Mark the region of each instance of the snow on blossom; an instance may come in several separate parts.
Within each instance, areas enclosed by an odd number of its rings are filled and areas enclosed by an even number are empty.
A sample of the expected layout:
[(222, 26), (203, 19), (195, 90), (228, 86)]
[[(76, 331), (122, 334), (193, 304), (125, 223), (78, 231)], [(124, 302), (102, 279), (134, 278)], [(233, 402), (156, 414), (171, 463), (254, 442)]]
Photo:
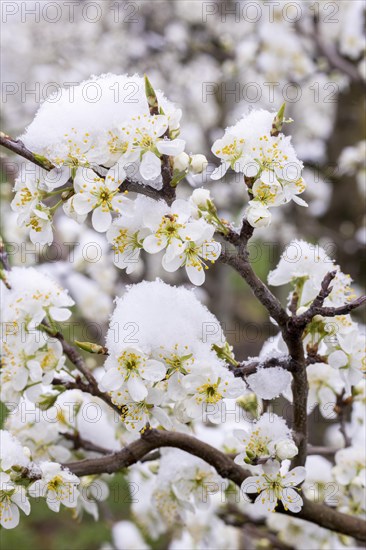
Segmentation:
[(276, 268), (269, 273), (268, 278), (269, 285), (278, 286), (297, 281), (309, 281), (307, 286), (311, 285), (311, 288), (307, 291), (305, 301), (300, 295), (300, 304), (304, 305), (315, 296), (319, 292), (321, 283), (325, 275), (329, 272), (334, 270), (334, 262), (328, 255), (324, 249), (318, 245), (315, 245), (302, 240), (293, 240), (285, 249)]
[(109, 391), (114, 403), (121, 407), (121, 415), (128, 429), (141, 429), (154, 415), (158, 423), (164, 426), (170, 425), (171, 406), (175, 404), (178, 417), (183, 423), (206, 414), (214, 421), (220, 421), (222, 412), (220, 407), (226, 398), (230, 399), (240, 396), (245, 390), (244, 382), (235, 378), (212, 349), (212, 343), (222, 343), (222, 329), (213, 315), (197, 300), (192, 292), (182, 288), (172, 287), (158, 280), (154, 282), (144, 282), (130, 287), (122, 298), (117, 299), (117, 305), (111, 319), (106, 341), (109, 355), (104, 364), (105, 372), (99, 383), (101, 389)]
[(235, 462), (244, 466), (249, 462), (259, 458), (277, 458), (281, 460), (292, 458), (298, 453), (297, 448), (293, 441), (290, 429), (288, 428), (284, 419), (272, 413), (264, 413), (257, 422), (255, 422), (251, 428), (246, 431), (242, 430), (235, 430), (234, 433), (244, 451), (235, 457)]
[(276, 136), (271, 134), (272, 126), (276, 114), (263, 110), (256, 110), (246, 115), (233, 126), (226, 129), (224, 137), (216, 140), (212, 147), (212, 153), (221, 159), (222, 163), (211, 175), (212, 179), (221, 179), (230, 167), (236, 172), (243, 173), (246, 178), (250, 178), (249, 192), (252, 197), (247, 213), (247, 218), (250, 224), (255, 227), (270, 225), (270, 214), (267, 207), (282, 205), (292, 200), (302, 206), (308, 206), (298, 195), (304, 191), (306, 186), (301, 175), (303, 164), (298, 158), (289, 138), (280, 133)]
[(300, 484), (306, 478), (306, 471), (304, 467), (299, 466), (291, 470), (286, 474), (282, 474), (279, 463), (275, 461), (271, 463), (267, 463), (263, 465), (263, 473), (259, 475), (251, 476), (245, 479), (241, 486), (241, 490), (245, 493), (252, 494), (258, 493), (255, 502), (256, 509), (261, 512), (273, 512), (278, 504), (279, 499), (282, 503), (285, 509), (294, 513), (298, 513), (302, 509), (303, 501), (296, 486)]
[(22, 446), (18, 439), (7, 430), (0, 430), (0, 470), (6, 472), (10, 470), (15, 466), (25, 468), (29, 463), (29, 449)]
[(217, 319), (196, 297), (194, 292), (181, 287), (171, 286), (159, 280), (152, 282), (145, 281), (138, 284), (129, 286), (123, 296), (116, 299), (116, 306), (110, 321), (110, 326), (106, 339), (106, 344), (109, 351), (117, 355), (125, 347), (132, 344), (136, 345), (143, 351), (148, 354), (155, 350), (159, 353), (168, 353), (174, 350), (175, 345), (180, 345), (183, 350), (187, 345), (198, 354), (198, 350), (209, 360), (216, 356), (211, 350), (211, 345), (215, 343), (219, 344), (224, 342), (223, 331)]
[(273, 399), (277, 397), (290, 386), (292, 378), (290, 372), (280, 367), (272, 367), (266, 368), (259, 366), (256, 372), (247, 377), (247, 382), (250, 388), (259, 396), (264, 399)]
[[(8, 315), (12, 314), (19, 322), (23, 320), (27, 322), (27, 327), (35, 328), (43, 319), (44, 317), (49, 315), (54, 321), (66, 321), (71, 315), (69, 308), (75, 304), (66, 291), (52, 279), (46, 275), (32, 267), (26, 268), (18, 267), (14, 267), (7, 276), (8, 281), (11, 288), (5, 295), (5, 306)], [(5, 321), (9, 320), (5, 317)]]
[(320, 291), (322, 282), (325, 276), (330, 272), (336, 271), (335, 276), (331, 284), (331, 292), (324, 301), (324, 305), (334, 307), (342, 305), (355, 298), (354, 293), (350, 285), (352, 281), (351, 277), (341, 272), (340, 268), (328, 255), (322, 247), (302, 240), (295, 239), (286, 247), (276, 268), (268, 273), (268, 283), (273, 286), (279, 286), (290, 283), (294, 286), (298, 296), (298, 309), (308, 307)]
[[(35, 118), (21, 138), (29, 149), (45, 157), (58, 166), (72, 165), (89, 166), (94, 163), (110, 167), (118, 162), (127, 165), (136, 161), (139, 172), (134, 172), (134, 178), (141, 181), (153, 180), (160, 176), (161, 169), (160, 154), (179, 155), (184, 148), (184, 140), (168, 139), (163, 135), (169, 130), (175, 139), (178, 132), (181, 113), (160, 91), (156, 91), (159, 104), (165, 115), (150, 115), (148, 102), (145, 93), (144, 79), (138, 76), (106, 74), (89, 79), (72, 88), (72, 102), (69, 90), (62, 89), (56, 102), (52, 96), (41, 105)], [(90, 101), (85, 89), (96, 95), (97, 101)], [(152, 158), (156, 159), (156, 168), (151, 170), (154, 165)]]
[(0, 525), (6, 529), (14, 529), (19, 523), (20, 516), (19, 509), (20, 509), (28, 516), (30, 512), (30, 504), (26, 494), (26, 489), (23, 487), (12, 482), (10, 476), (6, 473), (0, 471)]
[(161, 380), (165, 377), (166, 370), (165, 366), (160, 362), (154, 359), (150, 359), (142, 351), (135, 347), (125, 347), (118, 356), (109, 355), (104, 365), (107, 371), (100, 382), (100, 387), (108, 391), (113, 391), (121, 389), (125, 385), (126, 385), (133, 401), (141, 401), (147, 396), (148, 390), (144, 383), (144, 379), (155, 383)]

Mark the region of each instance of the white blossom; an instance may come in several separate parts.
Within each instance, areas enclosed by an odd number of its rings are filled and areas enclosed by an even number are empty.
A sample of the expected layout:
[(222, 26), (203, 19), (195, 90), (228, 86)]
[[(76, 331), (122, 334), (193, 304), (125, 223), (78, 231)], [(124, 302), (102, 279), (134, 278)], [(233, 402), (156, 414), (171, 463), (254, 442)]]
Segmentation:
[(6, 529), (14, 529), (19, 523), (19, 508), (28, 516), (30, 512), (30, 504), (26, 494), (25, 488), (20, 485), (15, 485), (11, 480), (10, 476), (4, 472), (0, 472), (0, 525)]
[(300, 484), (305, 479), (306, 473), (305, 468), (300, 466), (295, 468), (283, 476), (280, 470), (280, 465), (278, 462), (263, 464), (263, 474), (248, 477), (241, 485), (241, 490), (245, 493), (258, 493), (255, 502), (257, 510), (263, 512), (274, 512), (279, 500), (283, 503), (285, 510), (289, 510), (294, 513), (298, 513), (302, 509), (303, 501), (296, 486)]
[(61, 465), (54, 462), (42, 462), (40, 468), (42, 477), (31, 485), (28, 490), (29, 493), (33, 498), (42, 497), (46, 498), (47, 505), (53, 512), (58, 512), (61, 504), (68, 508), (75, 508), (77, 505), (77, 501), (79, 494), (77, 487), (80, 482), (77, 477), (66, 470), (62, 470)]

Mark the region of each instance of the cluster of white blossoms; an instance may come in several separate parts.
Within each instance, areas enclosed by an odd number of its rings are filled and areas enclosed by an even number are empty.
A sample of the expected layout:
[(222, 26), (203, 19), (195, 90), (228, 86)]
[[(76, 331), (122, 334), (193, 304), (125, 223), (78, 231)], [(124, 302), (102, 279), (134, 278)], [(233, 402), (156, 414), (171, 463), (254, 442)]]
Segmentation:
[(203, 547), (209, 548), (213, 547), (223, 550), (228, 547), (239, 548), (239, 538), (235, 529), (225, 524), (216, 514), (222, 505), (223, 492), (230, 489), (229, 483), (218, 475), (213, 468), (201, 460), (178, 449), (162, 449), (160, 462), (155, 461), (149, 466), (145, 464), (133, 465), (129, 472), (129, 480), (141, 489), (146, 498), (133, 500), (132, 511), (138, 526), (133, 534), (130, 525), (117, 523), (113, 532), (116, 548), (123, 535), (131, 535), (128, 542), (136, 541), (136, 548), (151, 548), (143, 538), (142, 533), (149, 533), (149, 540), (158, 541), (162, 534), (176, 533), (169, 547), (171, 549)]
[(241, 444), (239, 448), (244, 450), (236, 456), (235, 462), (251, 470), (255, 475), (247, 478), (241, 485), (241, 490), (245, 493), (257, 493), (254, 505), (256, 510), (260, 513), (274, 511), (279, 501), (288, 509), (295, 513), (301, 510), (303, 502), (297, 487), (305, 478), (306, 470), (302, 467), (297, 467), (288, 472), (288, 461), (298, 454), (298, 450), (291, 433), (284, 419), (272, 413), (264, 413), (247, 431), (235, 430), (234, 434)]
[(189, 512), (193, 513), (197, 510), (209, 508), (214, 493), (227, 488), (229, 482), (219, 476), (214, 469), (202, 460), (176, 449), (165, 451), (162, 455), (151, 496), (152, 504), (155, 509), (152, 513), (156, 516), (156, 521), (164, 524), (164, 529), (168, 526), (173, 526), (175, 522), (183, 524)]
[[(305, 183), (301, 175), (304, 164), (298, 160), (290, 138), (279, 132), (275, 125), (276, 114), (263, 110), (251, 112), (233, 126), (226, 129), (224, 136), (216, 141), (211, 148), (214, 155), (221, 159), (221, 165), (210, 175), (214, 179), (219, 179), (223, 177), (229, 168), (243, 175), (251, 198), (246, 213), (249, 223), (254, 227), (260, 227), (269, 226), (271, 219), (271, 214), (267, 208), (282, 205), (292, 200), (302, 206), (307, 206), (306, 202), (298, 196), (305, 190)], [(278, 113), (282, 125), (283, 114)]]
[[(203, 155), (190, 156), (184, 151), (185, 141), (179, 138), (181, 112), (159, 92), (155, 92), (148, 80), (137, 77), (105, 75), (81, 84), (73, 89), (73, 102), (68, 91), (64, 90), (57, 102), (51, 98), (43, 104), (22, 138), (25, 144), (46, 169), (25, 164), (16, 181), (12, 208), (18, 215), (18, 224), (27, 226), (32, 243), (51, 244), (53, 240), (52, 224), (55, 212), (62, 205), (65, 214), (83, 224), (90, 212), (92, 226), (97, 232), (105, 233), (115, 255), (115, 264), (130, 274), (139, 266), (140, 250), (153, 254), (165, 250), (161, 265), (170, 273), (184, 266), (191, 283), (198, 285), (204, 284), (206, 268), (220, 257), (221, 245), (214, 238), (215, 231), (225, 232), (228, 228), (219, 217), (208, 191), (196, 189), (188, 199), (177, 198), (170, 207), (164, 202), (142, 196), (132, 199), (126, 197), (123, 186), (126, 181), (135, 185), (152, 187), (158, 191), (163, 189), (163, 170), (169, 174), (164, 184), (172, 189), (189, 173), (202, 173), (208, 163)], [(277, 114), (262, 110), (250, 112), (234, 126), (227, 129), (223, 138), (216, 141), (211, 150), (223, 163), (212, 174), (213, 180), (222, 177), (229, 167), (243, 174), (251, 197), (246, 213), (247, 220), (253, 227), (269, 225), (271, 218), (269, 207), (283, 204), (293, 200), (299, 204), (307, 204), (297, 196), (306, 189), (301, 175), (303, 164), (297, 158), (289, 137), (285, 137), (280, 131), (284, 122), (284, 106)], [(100, 93), (98, 101), (91, 106), (82, 93), (86, 86), (96, 86)], [(113, 84), (117, 84), (121, 97), (116, 101)], [(134, 89), (133, 102), (127, 92)]]
[[(139, 196), (134, 200), (128, 199), (120, 189), (126, 180), (160, 190), (163, 184), (162, 165), (167, 162), (170, 177), (169, 185), (175, 186), (188, 173), (198, 174), (203, 171), (207, 162), (203, 155), (189, 155), (184, 152), (185, 142), (178, 138), (181, 113), (159, 92), (155, 92), (148, 81), (137, 76), (133, 77), (106, 75), (81, 84), (75, 88), (72, 103), (66, 89), (57, 103), (50, 99), (42, 105), (36, 117), (22, 138), (25, 144), (50, 171), (26, 164), (17, 178), (12, 208), (18, 215), (18, 223), (29, 228), (29, 235), (32, 243), (49, 244), (53, 241), (52, 221), (55, 212), (61, 204), (66, 214), (82, 224), (90, 212), (92, 226), (97, 232), (106, 233), (115, 255), (115, 265), (131, 273), (137, 268), (141, 248), (152, 255), (164, 249), (163, 266), (169, 273), (184, 266), (191, 283), (200, 285), (204, 282), (209, 263), (214, 263), (220, 255), (221, 245), (214, 240), (215, 225), (203, 218), (197, 220), (197, 206), (194, 201), (194, 192), (191, 200), (178, 199), (171, 206)], [(93, 107), (82, 94), (87, 85), (96, 86), (102, 96)], [(114, 81), (122, 95), (117, 102), (111, 88)], [(160, 114), (151, 114), (152, 103)], [(59, 199), (52, 205), (45, 202), (48, 198), (52, 203), (57, 195)], [(133, 89), (133, 101), (127, 92)], [(50, 117), (55, 124), (49, 124)]]
[(122, 418), (128, 430), (139, 431), (149, 422), (152, 426), (159, 425), (169, 428), (190, 422), (194, 419), (208, 419), (213, 422), (225, 421), (223, 406), (226, 399), (237, 398), (246, 391), (243, 381), (236, 379), (213, 349), (213, 345), (221, 349), (225, 343), (222, 330), (217, 320), (197, 299), (190, 290), (170, 286), (158, 280), (154, 282), (145, 282), (131, 286), (118, 301), (111, 319), (106, 343), (109, 354), (104, 365), (106, 371), (100, 382), (101, 390), (110, 392), (113, 402), (121, 408)]
[(133, 272), (139, 265), (141, 249), (153, 255), (164, 250), (162, 265), (167, 272), (173, 272), (181, 267), (185, 267), (186, 272), (191, 282), (197, 286), (202, 285), (205, 280), (205, 272), (208, 268), (208, 264), (213, 263), (217, 260), (221, 252), (221, 244), (214, 240), (215, 227), (203, 218), (197, 219), (197, 207), (194, 201), (200, 189), (193, 192), (191, 201), (176, 199), (170, 207), (163, 201), (155, 201), (144, 196), (140, 196), (122, 208), (122, 215), (115, 220), (107, 233), (107, 238), (114, 250), (114, 262), (117, 267), (125, 269), (128, 274)]
[[(1, 344), (2, 366), (0, 375), (1, 385), (1, 401), (16, 404), (24, 393), (32, 400), (36, 399), (42, 389), (42, 385), (50, 384), (55, 374), (63, 369), (65, 362), (61, 343), (47, 334), (42, 328), (52, 329), (56, 323), (66, 321), (71, 315), (70, 308), (74, 303), (68, 293), (53, 280), (36, 269), (15, 267), (6, 277), (7, 286), (1, 281), (2, 307), (2, 327)], [(45, 326), (41, 327), (43, 321)]]
[[(324, 167), (329, 164), (329, 146), (339, 113), (336, 100), (342, 92), (347, 102), (365, 78), (364, 4), (353, 0), (313, 3), (300, 0), (283, 6), (280, 2), (263, 2), (258, 22), (251, 0), (244, 0), (227, 11), (225, 4), (196, 1), (165, 2), (163, 13), (147, 2), (136, 5), (139, 23), (113, 0), (93, 2), (101, 17), (91, 23), (83, 2), (52, 2), (61, 19), (49, 25), (49, 17), (24, 17), (21, 1), (6, 12), (5, 39), (13, 45), (16, 35), (24, 63), (18, 64), (19, 48), (10, 47), (10, 61), (5, 64), (6, 125), (9, 129), (32, 117), (34, 104), (47, 95), (51, 82), (67, 82), (108, 70), (119, 71), (121, 50), (125, 70), (151, 70), (155, 81), (184, 107), (187, 148), (179, 133), (181, 112), (157, 91), (159, 110), (152, 115), (141, 78), (107, 75), (58, 92), (44, 103), (22, 140), (51, 171), (25, 164), (16, 182), (13, 208), (21, 227), (15, 227), (6, 211), (4, 226), (8, 243), (28, 231), (32, 243), (51, 244), (54, 230), (59, 241), (61, 223), (69, 227), (76, 219), (85, 241), (110, 243), (117, 266), (138, 277), (144, 253), (162, 252), (164, 270), (185, 268), (192, 283), (202, 284), (206, 267), (221, 254), (212, 229), (226, 232), (207, 190), (199, 190), (170, 206), (142, 197), (132, 199), (123, 194), (126, 179), (151, 191), (161, 189), (168, 160), (174, 183), (202, 172), (207, 159), (184, 151), (210, 149), (210, 139), (254, 105), (269, 111), (251, 112), (214, 144), (213, 153), (223, 161), (214, 178), (231, 168), (243, 178), (251, 198), (246, 215), (252, 226), (267, 226), (271, 220), (271, 208), (292, 201), (305, 205), (299, 196), (304, 188), (300, 163), (289, 139), (273, 131), (273, 105), (289, 100), (289, 114), (297, 121), (291, 131), (299, 158)], [(284, 545), (302, 549), (358, 547), (356, 540), (289, 515), (271, 513), (279, 501), (294, 514), (302, 505), (298, 486), (304, 479), (305, 469), (288, 470), (288, 460), (297, 455), (293, 434), (283, 419), (271, 412), (257, 416), (261, 398), (270, 401), (282, 394), (291, 401), (291, 373), (280, 367), (265, 368), (266, 358), (286, 359), (288, 350), (280, 335), (263, 345), (258, 371), (245, 379), (253, 394), (228, 372), (224, 361), (230, 351), (217, 320), (184, 293), (178, 301), (176, 290), (151, 283), (156, 302), (140, 286), (132, 287), (119, 301), (107, 336), (111, 351), (103, 367), (94, 371), (102, 389), (105, 382), (125, 421), (121, 423), (100, 399), (49, 384), (54, 376), (67, 377), (60, 343), (39, 330), (39, 320), (46, 319), (49, 326), (67, 315), (70, 297), (56, 304), (42, 273), (22, 269), (19, 276), (5, 275), (12, 289), (4, 289), (3, 400), (8, 404), (20, 401), (6, 419), (6, 428), (19, 439), (19, 443), (7, 432), (0, 432), (0, 523), (6, 528), (16, 527), (20, 511), (29, 514), (31, 497), (42, 495), (56, 512), (63, 504), (78, 515), (84, 510), (97, 518), (95, 499), (85, 498), (84, 488), (93, 491), (95, 480), (88, 475), (79, 480), (59, 464), (83, 458), (94, 458), (101, 453), (74, 448), (74, 441), (63, 436), (79, 437), (114, 452), (137, 438), (147, 422), (156, 427), (194, 433), (198, 438), (237, 457), (235, 461), (254, 474), (243, 483), (242, 492), (256, 495), (256, 505), (243, 502), (230, 484), (205, 463), (181, 451), (160, 449), (161, 459), (133, 466), (127, 474), (140, 490), (132, 509), (133, 522), (118, 522), (113, 529), (114, 548), (157, 548), (163, 535), (169, 550), (254, 547), (272, 544), (273, 531)], [(334, 454), (335, 465), (320, 456), (308, 456), (303, 491), (307, 498), (354, 516), (365, 518), (365, 439), (364, 333), (350, 317), (322, 318), (315, 317), (304, 337), (309, 387), (308, 413), (318, 405), (325, 420), (334, 418), (339, 395), (349, 400), (351, 410), (345, 429), (353, 445)], [(288, 250), (268, 279), (272, 285), (292, 284), (289, 300), (301, 314), (318, 292), (322, 279), (329, 270), (338, 269), (325, 305), (341, 305), (352, 297), (348, 279), (321, 249), (296, 240), (303, 259), (296, 261)], [(63, 265), (44, 263), (43, 271), (59, 275), (86, 320), (107, 319), (114, 297), (124, 290), (104, 256), (100, 261), (66, 278)], [(343, 140), (339, 174), (356, 174), (360, 192), (364, 193), (364, 142), (355, 145)], [(242, 207), (243, 190), (214, 179), (211, 187), (220, 208)], [(226, 524), (221, 518), (229, 495), (240, 513), (267, 526), (241, 529)], [(292, 231), (284, 209), (272, 213), (282, 242)], [(78, 54), (71, 64), (65, 57), (65, 48), (74, 38), (69, 6), (78, 32)], [(325, 442), (335, 449), (344, 446), (337, 422), (326, 431)], [(331, 203), (318, 181), (312, 190), (325, 213)], [(98, 404), (104, 415), (99, 422), (86, 421), (88, 406)], [(238, 409), (253, 413), (255, 420), (229, 422)], [(27, 291), (28, 278), (47, 289), (41, 299), (39, 289)], [(234, 400), (225, 397), (226, 381), (231, 389), (242, 388)], [(245, 83), (254, 83), (260, 97), (252, 100)], [(39, 2), (29, 1), (26, 9), (43, 10)], [(119, 32), (116, 18), (124, 17), (124, 33)], [(224, 84), (235, 76), (234, 91)], [(20, 323), (25, 322), (25, 336), (20, 338)], [(333, 67), (333, 50), (341, 66)], [(87, 357), (89, 367), (95, 367), (94, 357)], [(81, 270), (77, 251), (74, 269)], [(355, 114), (352, 101), (348, 103), (351, 117)], [(276, 410), (276, 401), (265, 410)]]
[(80, 480), (56, 462), (43, 461), (37, 464), (31, 461), (31, 453), (27, 447), (23, 447), (16, 438), (7, 431), (1, 430), (0, 435), (1, 446), (0, 451), (0, 525), (7, 529), (12, 529), (18, 525), (20, 517), (19, 508), (28, 516), (31, 507), (28, 497), (38, 498), (44, 497), (49, 508), (58, 513), (61, 504), (68, 508), (75, 508), (79, 495), (78, 487)]
[[(328, 411), (322, 407), (325, 416), (329, 415), (331, 404), (335, 405), (336, 395), (345, 390), (347, 395), (351, 395), (351, 388), (359, 383), (365, 374), (365, 341), (362, 327), (348, 315), (341, 315), (330, 318), (317, 315), (306, 328), (303, 341), (306, 354), (317, 358), (308, 368), (310, 388), (309, 409), (313, 408), (314, 403), (328, 404)], [(293, 298), (295, 292), (297, 303), (297, 313), (301, 314), (306, 310), (319, 292), (324, 278), (329, 272), (335, 271), (335, 276), (331, 284), (331, 291), (324, 301), (324, 306), (336, 307), (341, 306), (354, 299), (355, 295), (350, 285), (352, 281), (349, 275), (344, 274), (321, 246), (294, 239), (288, 246), (283, 254), (277, 267), (268, 274), (268, 284), (276, 286), (290, 283), (293, 287), (289, 297), (289, 303)]]

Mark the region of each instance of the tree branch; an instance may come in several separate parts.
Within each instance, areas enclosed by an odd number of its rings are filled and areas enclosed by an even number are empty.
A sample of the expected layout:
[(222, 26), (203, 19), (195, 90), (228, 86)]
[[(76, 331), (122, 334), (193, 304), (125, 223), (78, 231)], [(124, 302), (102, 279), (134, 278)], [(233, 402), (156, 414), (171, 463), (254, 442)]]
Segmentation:
[(304, 329), (316, 315), (320, 315), (324, 317), (333, 317), (339, 315), (346, 315), (355, 309), (363, 305), (366, 301), (366, 296), (362, 296), (351, 302), (338, 307), (324, 307), (323, 305), (326, 298), (328, 297), (332, 290), (331, 284), (337, 273), (335, 270), (327, 274), (324, 278), (321, 285), (321, 289), (319, 293), (313, 301), (309, 308), (301, 315), (293, 317), (293, 324), (299, 328)]
[[(175, 197), (175, 188), (171, 187), (171, 173), (170, 158), (163, 154), (162, 161), (162, 167), (163, 187), (160, 191), (149, 186), (127, 179), (121, 184), (119, 188), (121, 192), (127, 191), (142, 194), (155, 200), (165, 200), (168, 204), (172, 203)], [(0, 145), (15, 153), (33, 163), (48, 171), (56, 167), (47, 159), (35, 154), (26, 148), (24, 144), (21, 140), (15, 140), (9, 136), (1, 132), (0, 135)], [(108, 169), (94, 164), (91, 168), (98, 176), (104, 178), (103, 174)], [(73, 182), (70, 179), (68, 184)]]
[(54, 168), (54, 166), (51, 162), (46, 159), (34, 154), (25, 147), (24, 143), (20, 140), (15, 140), (2, 132), (0, 134), (0, 144), (9, 150), (15, 153), (42, 168), (48, 171)]
[(352, 402), (352, 397), (344, 398), (345, 394), (345, 390), (343, 390), (341, 395), (337, 395), (336, 404), (334, 409), (337, 414), (338, 419), (340, 424), (339, 430), (343, 436), (345, 447), (349, 447), (352, 445), (352, 441), (347, 432), (346, 426), (347, 410)]
[(50, 335), (60, 341), (65, 355), (81, 374), (86, 378), (87, 382), (85, 382), (79, 377), (74, 380), (76, 381), (65, 381), (55, 378), (52, 383), (55, 385), (62, 385), (68, 389), (78, 389), (84, 392), (100, 398), (103, 401), (116, 412), (121, 415), (123, 407), (119, 407), (113, 403), (109, 395), (103, 392), (99, 388), (98, 383), (94, 376), (86, 366), (83, 358), (79, 352), (70, 344), (65, 339), (61, 332), (54, 333), (49, 330)]
[(262, 304), (279, 325), (281, 327), (285, 325), (288, 319), (288, 315), (277, 298), (272, 293), (268, 288), (258, 277), (253, 270), (248, 260), (241, 254), (231, 254), (225, 251), (223, 251), (220, 257), (220, 260), (234, 268), (242, 277), (247, 283), (255, 295)]
[(108, 394), (100, 391), (96, 381), (92, 384), (88, 382), (84, 382), (80, 377), (76, 377), (76, 379), (72, 381), (66, 381), (59, 378), (53, 378), (52, 384), (56, 386), (60, 385), (69, 390), (77, 389), (83, 392), (94, 396), (99, 398), (103, 401), (110, 407), (111, 407), (120, 417), (123, 411), (123, 407), (119, 407), (112, 402)]
[(326, 43), (321, 35), (319, 25), (319, 18), (318, 14), (314, 14), (313, 21), (313, 31), (311, 35), (320, 52), (327, 60), (331, 68), (334, 68), (347, 75), (352, 81), (360, 83), (364, 85), (361, 74), (360, 74), (355, 66), (345, 58), (340, 55), (335, 47), (329, 43)]
[(111, 455), (112, 451), (97, 445), (92, 442), (81, 437), (78, 432), (74, 433), (69, 433), (60, 433), (60, 435), (69, 441), (73, 441), (73, 448), (76, 450), (81, 449), (98, 453), (104, 455)]
[[(232, 481), (239, 487), (249, 474), (221, 451), (189, 435), (176, 432), (167, 432), (153, 429), (149, 429), (138, 439), (120, 451), (103, 457), (65, 464), (68, 469), (78, 476), (107, 473), (112, 474), (138, 462), (148, 453), (162, 447), (171, 447), (180, 449), (200, 458), (215, 468), (219, 475)], [(298, 514), (293, 514), (280, 508), (279, 512), (309, 521), (321, 526), (362, 540), (366, 540), (366, 523), (360, 519), (338, 512), (325, 505), (314, 503), (303, 497), (304, 503), (302, 510)]]
[(280, 367), (286, 370), (291, 370), (291, 359), (288, 357), (284, 358), (280, 358), (272, 357), (274, 358), (265, 359), (264, 361), (259, 359), (254, 359), (243, 362), (236, 366), (229, 364), (227, 366), (228, 370), (229, 370), (233, 373), (235, 377), (245, 378), (245, 377), (255, 373), (259, 367), (263, 368)]

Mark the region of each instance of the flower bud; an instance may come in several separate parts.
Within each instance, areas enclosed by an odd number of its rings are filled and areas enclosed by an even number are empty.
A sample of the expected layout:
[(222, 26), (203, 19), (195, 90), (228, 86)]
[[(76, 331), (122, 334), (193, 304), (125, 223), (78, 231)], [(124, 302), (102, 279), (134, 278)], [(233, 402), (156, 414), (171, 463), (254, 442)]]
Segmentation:
[(41, 394), (38, 399), (37, 401), (37, 405), (40, 410), (45, 411), (52, 407), (56, 402), (59, 396), (59, 395), (58, 391), (57, 393), (49, 393)]
[(197, 154), (191, 156), (190, 166), (191, 170), (194, 174), (199, 174), (203, 172), (206, 169), (208, 162), (206, 158), (203, 154)]
[(74, 341), (75, 344), (81, 349), (90, 353), (97, 354), (102, 354), (106, 355), (108, 353), (106, 348), (98, 344), (93, 343), (89, 342), (84, 342)]
[(31, 452), (29, 448), (30, 447), (24, 446), (23, 449), (24, 454), (27, 458), (31, 459)]
[(184, 152), (183, 152), (178, 155), (174, 157), (174, 162), (173, 166), (174, 170), (181, 172), (182, 172), (188, 169), (190, 159), (188, 154)]
[(202, 188), (198, 188), (193, 191), (191, 198), (192, 201), (198, 208), (203, 209), (207, 209), (207, 202), (212, 199), (210, 199), (210, 191)]
[(297, 455), (298, 453), (298, 449), (294, 442), (292, 440), (288, 439), (283, 439), (279, 441), (278, 441), (275, 446), (276, 453), (276, 457), (280, 459), (281, 460), (290, 459)]
[(257, 205), (250, 204), (247, 210), (246, 214), (247, 220), (252, 227), (268, 227), (271, 222), (271, 214), (265, 206), (259, 204)]

